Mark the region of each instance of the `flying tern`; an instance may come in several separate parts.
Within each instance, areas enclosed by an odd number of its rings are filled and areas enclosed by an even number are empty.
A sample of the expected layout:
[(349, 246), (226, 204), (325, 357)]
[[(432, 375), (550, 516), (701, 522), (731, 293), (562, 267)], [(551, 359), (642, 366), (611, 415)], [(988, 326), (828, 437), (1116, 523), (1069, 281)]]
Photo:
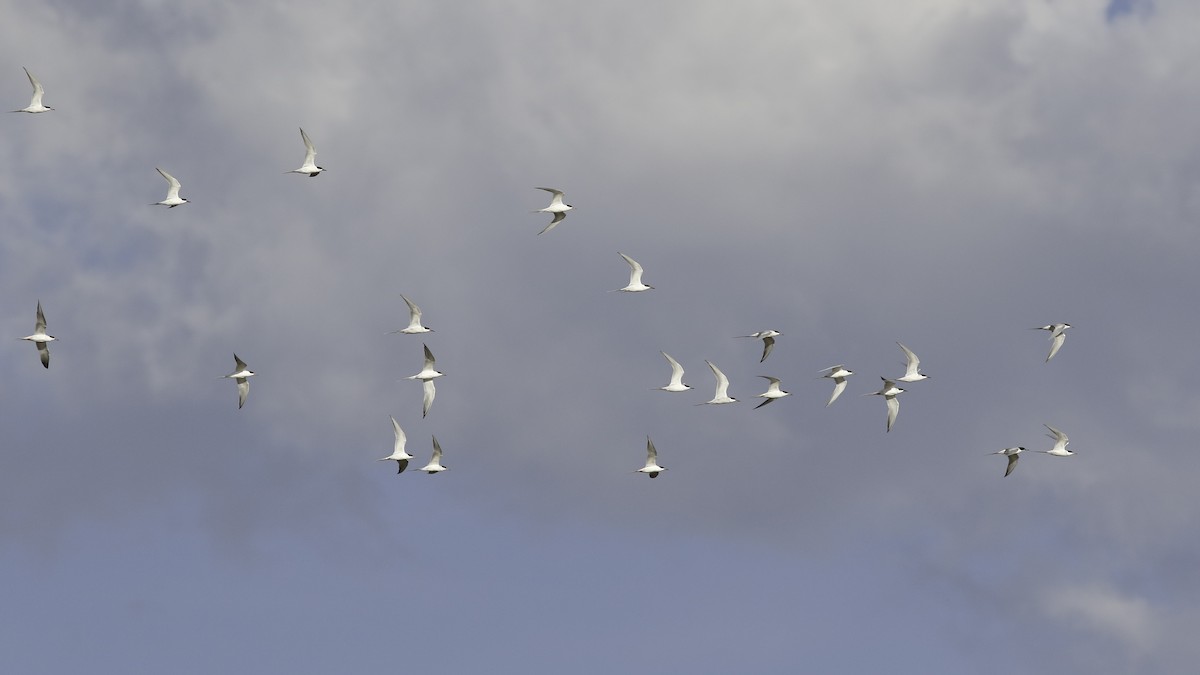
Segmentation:
[(854, 374), (841, 364), (818, 371), (824, 373), (821, 377), (832, 379), (834, 383), (834, 388), (831, 397), (827, 403), (827, 407), (833, 403), (842, 393), (846, 389), (847, 377)]
[(736, 337), (749, 338), (755, 338), (763, 340), (763, 352), (760, 359), (760, 363), (764, 362), (773, 349), (775, 342), (775, 337), (783, 335), (782, 333), (775, 330), (765, 330), (742, 336)]
[(167, 195), (162, 201), (157, 202), (151, 205), (163, 205), (172, 208), (188, 202), (188, 200), (179, 196), (181, 184), (175, 177), (160, 168), (155, 168), (169, 184)]
[(24, 68), (33, 90), (31, 101), (28, 107), (18, 110), (10, 111), (12, 112), (41, 113), (53, 110), (53, 108), (43, 105), (42, 101), (44, 94), (44, 89), (40, 82), (29, 72), (27, 68)]
[(1059, 350), (1065, 342), (1065, 331), (1072, 326), (1067, 323), (1056, 323), (1034, 328), (1033, 329), (1048, 331), (1050, 335), (1051, 347), (1048, 355), (1045, 361), (1048, 362)]
[(401, 293), (402, 298), (408, 306), (410, 315), (410, 320), (409, 324), (406, 328), (390, 332), (393, 333), (414, 334), (430, 332), (434, 329), (423, 326), (421, 320), (422, 314), (421, 310), (418, 306)]
[(640, 469), (635, 471), (636, 472), (647, 474), (651, 478), (655, 478), (663, 471), (668, 470), (664, 467), (658, 465), (657, 458), (657, 453), (654, 444), (648, 436), (647, 439), (647, 458), (644, 466)]
[(737, 399), (730, 397), (727, 392), (729, 384), (729, 380), (721, 370), (712, 363), (706, 360), (716, 379), (716, 388), (714, 398), (702, 404), (723, 404), (737, 402)]
[(542, 209), (533, 211), (533, 213), (549, 213), (553, 214), (552, 220), (543, 230), (538, 233), (539, 235), (548, 231), (556, 227), (566, 216), (566, 212), (572, 209), (572, 206), (563, 202), (564, 192), (555, 188), (539, 187), (537, 189), (549, 192), (553, 195), (550, 205)]
[(437, 439), (433, 435), (433, 453), (430, 462), (419, 470), (431, 475), (448, 469), (441, 464), (442, 454), (442, 449)]
[(1056, 441), (1051, 450), (1041, 450), (1035, 451), (1045, 454), (1062, 457), (1070, 456), (1076, 453), (1066, 448), (1069, 443), (1069, 439), (1067, 435), (1051, 426), (1043, 424), (1051, 433), (1047, 435)]
[(769, 381), (769, 385), (767, 391), (756, 396), (766, 399), (754, 408), (760, 408), (772, 402), (776, 399), (790, 395), (790, 393), (782, 390), (780, 387), (781, 382), (779, 378), (768, 376), (759, 376)]
[(1020, 453), (1026, 450), (1024, 447), (1013, 447), (1007, 448), (989, 454), (999, 454), (1004, 455), (1008, 458), (1006, 470), (1004, 476), (1007, 477), (1014, 469), (1019, 459)]
[(300, 128), (301, 137), (306, 149), (305, 159), (301, 167), (291, 170), (285, 173), (293, 173), (306, 174), (310, 177), (315, 177), (325, 169), (315, 164), (315, 159), (316, 153), (315, 148), (307, 134)]
[(422, 370), (418, 373), (406, 379), (429, 381), (428, 380), (445, 375), (435, 369), (435, 359), (428, 347), (424, 344), (424, 365)]
[(628, 285), (614, 291), (631, 292), (639, 292), (653, 289), (655, 287), (647, 285), (642, 282), (643, 268), (638, 262), (625, 254), (618, 252), (621, 257), (627, 262), (630, 267), (630, 277)]
[(920, 360), (911, 350), (901, 343), (896, 342), (905, 354), (906, 360), (906, 371), (903, 377), (896, 378), (896, 381), (903, 382), (913, 382), (923, 380), (930, 377), (919, 372)]
[(234, 353), (235, 367), (234, 373), (227, 375), (221, 377), (235, 379), (238, 387), (239, 397), (239, 410), (243, 407), (248, 395), (249, 387), (248, 378), (254, 376), (254, 372), (248, 369), (246, 364)]
[(672, 370), (671, 377), (668, 385), (657, 389), (670, 392), (679, 392), (691, 389), (691, 387), (682, 382), (684, 371), (680, 363), (665, 352), (660, 352), (668, 361)]
[(34, 333), (21, 339), (34, 342), (39, 353), (41, 362), (44, 367), (48, 369), (49, 365), (49, 358), (48, 343), (57, 339), (47, 333), (46, 320), (39, 300), (37, 305), (35, 329)]
[(410, 459), (414, 457), (405, 451), (406, 435), (394, 417), (390, 417), (394, 430), (395, 437), (394, 448), (392, 454), (379, 460), (384, 461), (392, 460), (397, 462), (398, 466), (398, 474), (403, 472), (407, 467)]
[(864, 395), (879, 395), (884, 396), (888, 412), (886, 431), (889, 432), (895, 421), (899, 410), (899, 402), (897, 397), (899, 393), (903, 393), (905, 389), (898, 387), (893, 380), (881, 377), (883, 384), (879, 391), (870, 393)]

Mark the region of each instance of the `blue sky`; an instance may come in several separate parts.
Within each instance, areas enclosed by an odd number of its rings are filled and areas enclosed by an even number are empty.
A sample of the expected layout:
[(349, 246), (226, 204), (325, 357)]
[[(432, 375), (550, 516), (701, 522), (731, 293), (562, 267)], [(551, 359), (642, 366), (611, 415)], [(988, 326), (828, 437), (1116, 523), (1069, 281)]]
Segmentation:
[[(567, 6), (549, 3), (122, 3), (108, 11), (70, 0), (38, 6), (0, 0), (0, 94), (12, 110), (28, 103), (24, 65), (42, 80), (51, 114), (6, 116), (0, 140), (0, 328), (13, 338), (0, 353), (0, 571), (9, 580), (1, 648), (15, 672), (628, 672), (1175, 673), (1197, 662), (1196, 497), (1195, 289), (1200, 200), (1196, 126), (1198, 9), (1187, 3), (1013, 2), (680, 3)], [(897, 340), (917, 351), (931, 380), (909, 384), (890, 434), (882, 401), (864, 395), (904, 368)], [(423, 464), (437, 434), (450, 472), (395, 475), (390, 414)], [(1049, 449), (1043, 423), (1070, 434), (1074, 458), (1026, 454), (1011, 477), (992, 451), (1015, 445)], [(422, 340), (445, 373), (429, 417), (420, 418)], [(540, 184), (563, 188), (575, 210), (554, 231), (536, 237), (547, 221)], [(55, 341), (48, 371), (26, 341), (40, 299)], [(705, 358), (724, 369), (741, 404), (703, 407), (714, 386)], [(282, 173), (300, 164), (302, 125), (328, 171), (314, 179)], [(857, 373), (832, 407), (819, 370), (842, 362)], [(257, 372), (244, 410), (228, 374), (235, 351)], [(650, 293), (610, 293), (629, 277), (618, 250), (643, 263)], [(389, 335), (408, 321), (401, 292), (421, 305), (434, 334)], [(156, 165), (180, 178), (187, 206), (150, 208), (165, 192)], [(762, 375), (778, 376), (792, 396), (753, 411)], [(694, 391), (669, 395), (663, 349), (680, 360)], [(1075, 326), (1051, 363), (1045, 334), (1028, 328), (1062, 320)], [(648, 434), (669, 471), (653, 481), (638, 475)], [(759, 342), (732, 337), (772, 327), (785, 333), (764, 364)]]

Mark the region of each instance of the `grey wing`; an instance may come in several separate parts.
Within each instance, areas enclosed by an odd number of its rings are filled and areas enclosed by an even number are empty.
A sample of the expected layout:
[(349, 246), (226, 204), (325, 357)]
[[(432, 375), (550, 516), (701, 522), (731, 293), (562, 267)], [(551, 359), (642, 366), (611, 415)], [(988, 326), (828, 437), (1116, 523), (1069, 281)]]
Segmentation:
[(1004, 476), (1006, 477), (1011, 474), (1015, 467), (1019, 459), (1019, 454), (1013, 454), (1008, 456), (1008, 460), (1007, 467)]
[(565, 212), (555, 212), (552, 221), (541, 231), (537, 234), (541, 234), (549, 231), (557, 226), (557, 224), (564, 220), (566, 215)]
[(1056, 354), (1065, 342), (1065, 331), (1052, 335), (1051, 339), (1052, 343), (1050, 351), (1046, 359), (1046, 363)]
[(898, 415), (899, 405), (898, 397), (894, 396), (885, 396), (888, 411), (887, 424), (887, 430), (889, 433)]
[(241, 377), (243, 378), (236, 378), (239, 395), (239, 410), (243, 407), (248, 395), (249, 386), (247, 378)]
[(765, 361), (773, 349), (775, 342), (774, 337), (764, 337), (763, 339), (764, 347), (762, 356), (760, 359), (760, 363)]
[(35, 333), (45, 334), (46, 328), (46, 320), (39, 300), (37, 305), (36, 320)]
[(35, 344), (38, 350), (41, 362), (44, 367), (48, 369), (49, 365), (49, 357), (48, 344), (45, 342), (36, 342)]
[(433, 379), (423, 381), (423, 419), (427, 414), (430, 409), (436, 395), (436, 389)]

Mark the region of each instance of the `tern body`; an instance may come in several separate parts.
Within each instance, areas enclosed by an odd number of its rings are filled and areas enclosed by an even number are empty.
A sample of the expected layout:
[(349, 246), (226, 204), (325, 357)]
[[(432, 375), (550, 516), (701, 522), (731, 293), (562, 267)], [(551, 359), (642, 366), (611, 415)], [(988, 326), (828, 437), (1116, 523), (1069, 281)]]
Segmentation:
[(407, 378), (408, 379), (427, 381), (445, 375), (435, 369), (435, 359), (427, 345), (424, 345), (424, 365), (422, 370), (418, 373)]
[(1026, 450), (1024, 447), (1014, 447), (1003, 449), (989, 454), (1001, 454), (1007, 456), (1007, 464), (1004, 476), (1006, 477), (1012, 473), (1019, 459), (1019, 455)]
[(407, 453), (405, 449), (406, 441), (406, 435), (394, 417), (390, 417), (394, 430), (395, 437), (394, 444), (394, 448), (392, 454), (379, 460), (380, 461), (396, 461), (398, 465), (398, 474), (403, 472), (407, 467), (409, 462), (414, 456)]
[(539, 235), (555, 228), (566, 217), (566, 212), (572, 209), (572, 206), (563, 202), (564, 192), (555, 188), (539, 187), (537, 189), (549, 192), (553, 195), (550, 205), (541, 209), (532, 212), (535, 213), (549, 213), (553, 214), (552, 220), (543, 230), (538, 233)]
[(914, 352), (898, 341), (897, 343), (904, 353), (906, 358), (906, 371), (903, 377), (896, 378), (896, 381), (903, 382), (913, 382), (923, 380), (928, 378), (928, 376), (919, 372), (920, 361)]
[(898, 415), (899, 407), (899, 402), (897, 396), (906, 390), (897, 386), (894, 381), (881, 377), (883, 384), (880, 390), (866, 395), (880, 395), (884, 397), (888, 412), (886, 430), (889, 433)]
[(764, 362), (771, 352), (775, 344), (775, 337), (783, 335), (781, 332), (771, 329), (757, 332), (747, 335), (737, 337), (762, 339), (763, 343), (763, 351), (760, 359), (760, 363)]
[(639, 292), (653, 289), (655, 287), (647, 285), (642, 282), (643, 268), (638, 262), (625, 254), (618, 252), (621, 257), (625, 260), (630, 267), (630, 277), (628, 286), (615, 290), (625, 292)]
[(1069, 439), (1066, 434), (1048, 425), (1044, 425), (1051, 433), (1047, 435), (1056, 441), (1051, 450), (1039, 450), (1038, 452), (1054, 456), (1064, 457), (1076, 454), (1066, 447), (1069, 443)]
[(791, 394), (781, 389), (781, 382), (779, 378), (768, 376), (759, 376), (769, 381), (769, 385), (767, 391), (756, 396), (766, 399), (754, 408), (760, 408), (772, 402), (777, 399)]
[(238, 409), (242, 408), (248, 396), (249, 387), (248, 382), (248, 378), (255, 375), (254, 371), (249, 370), (246, 364), (235, 354), (235, 372), (221, 377), (226, 378), (235, 379), (238, 387), (239, 397)]
[(34, 75), (30, 73), (27, 68), (24, 68), (30, 83), (33, 89), (30, 105), (22, 109), (12, 111), (12, 112), (41, 113), (53, 110), (53, 108), (43, 105), (44, 88)]
[(1067, 323), (1056, 323), (1035, 328), (1035, 329), (1048, 331), (1050, 336), (1051, 346), (1049, 353), (1046, 359), (1046, 363), (1057, 354), (1065, 341), (1065, 331), (1072, 326)]
[(656, 478), (661, 472), (667, 469), (659, 465), (657, 461), (657, 452), (650, 438), (647, 436), (647, 458), (644, 466), (635, 472), (647, 474), (650, 478)]
[(36, 316), (36, 321), (34, 333), (21, 339), (33, 342), (38, 350), (41, 362), (44, 367), (48, 369), (49, 365), (49, 358), (48, 343), (57, 339), (47, 333), (46, 322), (42, 308), (39, 301), (37, 305)]
[(832, 379), (834, 383), (834, 388), (831, 397), (827, 403), (827, 407), (830, 405), (842, 394), (846, 387), (847, 377), (854, 373), (840, 364), (835, 366), (824, 369), (820, 372), (824, 373), (821, 377)]
[(442, 448), (434, 435), (433, 438), (433, 453), (430, 462), (419, 470), (431, 475), (448, 469), (441, 464), (442, 454)]
[(415, 334), (431, 332), (433, 329), (423, 326), (421, 318), (422, 314), (421, 310), (418, 306), (401, 293), (402, 298), (408, 306), (410, 315), (410, 320), (409, 325), (405, 328), (391, 333)]
[(301, 137), (306, 149), (306, 154), (302, 166), (296, 169), (291, 170), (286, 173), (294, 173), (305, 174), (311, 177), (315, 177), (325, 169), (316, 165), (315, 160), (316, 152), (314, 146), (306, 133), (300, 128)]
[(672, 368), (671, 378), (668, 385), (657, 388), (661, 390), (671, 392), (678, 392), (690, 390), (692, 388), (682, 382), (684, 371), (680, 363), (665, 352), (660, 352), (668, 361)]
[(737, 402), (737, 399), (730, 397), (727, 392), (729, 384), (729, 380), (721, 370), (712, 363), (706, 360), (716, 379), (716, 388), (714, 398), (703, 404), (723, 404)]
[(189, 200), (182, 198), (179, 194), (181, 187), (181, 183), (173, 176), (160, 168), (155, 168), (168, 183), (168, 191), (166, 197), (161, 201), (154, 203), (154, 205), (163, 205), (172, 208), (188, 202)]

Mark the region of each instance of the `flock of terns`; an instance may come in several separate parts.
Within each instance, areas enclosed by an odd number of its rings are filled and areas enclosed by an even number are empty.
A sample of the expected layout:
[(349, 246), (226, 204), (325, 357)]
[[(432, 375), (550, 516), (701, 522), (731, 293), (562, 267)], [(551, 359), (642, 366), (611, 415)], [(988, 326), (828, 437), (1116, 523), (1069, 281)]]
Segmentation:
[[(920, 360), (911, 349), (897, 341), (906, 358), (905, 374), (894, 378), (880, 377), (883, 383), (880, 389), (863, 396), (883, 396), (887, 409), (886, 431), (890, 432), (899, 412), (898, 396), (907, 390), (897, 386), (896, 382), (911, 383), (930, 378), (920, 371)], [(436, 395), (435, 379), (445, 374), (436, 369), (436, 361), (428, 346), (424, 345), (424, 363), (421, 371), (405, 379), (421, 381), (423, 389), (422, 418), (427, 416)], [(40, 301), (37, 305), (35, 331), (22, 339), (35, 343), (43, 367), (49, 368), (49, 343), (57, 339), (47, 332), (47, 324)], [(553, 229), (565, 219), (572, 206), (564, 202), (564, 191), (555, 188), (537, 187), (552, 194), (550, 205), (532, 212), (552, 214), (552, 219), (537, 235), (543, 234)], [(406, 451), (407, 437), (393, 415), (391, 419), (395, 437), (393, 452), (379, 461), (397, 461), (398, 473), (403, 473), (414, 456)], [(235, 367), (233, 372), (220, 378), (236, 380), (239, 397), (239, 410), (245, 405), (249, 391), (249, 378), (256, 374), (234, 353)], [(696, 405), (717, 405), (739, 402), (728, 394), (729, 379), (714, 363), (705, 360), (716, 380), (715, 392), (712, 399)], [(841, 364), (820, 370), (821, 377), (832, 380), (834, 387), (826, 406), (832, 405), (846, 389), (847, 378), (854, 373)], [(315, 177), (326, 170), (315, 163), (316, 149), (307, 133), (301, 127), (300, 132), (306, 151), (302, 166), (285, 172)], [(655, 289), (642, 281), (644, 270), (641, 264), (626, 254), (617, 252), (630, 268), (629, 284), (612, 292), (640, 292)], [(180, 196), (181, 182), (168, 172), (155, 168), (169, 185), (165, 199), (152, 204), (173, 208), (189, 202)], [(668, 384), (657, 389), (668, 392), (683, 392), (693, 388), (683, 382), (684, 370), (679, 362), (664, 351), (663, 355), (670, 365), (671, 373)], [(11, 112), (42, 113), (54, 110), (43, 103), (44, 88), (34, 75), (24, 68), (34, 92), (28, 106)], [(422, 322), (422, 310), (402, 293), (409, 310), (410, 320), (407, 327), (391, 332), (411, 335), (432, 332)], [(1072, 326), (1066, 323), (1056, 323), (1034, 328), (1048, 332), (1051, 346), (1046, 362), (1053, 358), (1064, 344), (1066, 330)], [(1045, 425), (1055, 443), (1051, 449), (1036, 451), (1057, 457), (1071, 456), (1068, 435), (1049, 425)], [(763, 345), (760, 363), (766, 362), (782, 332), (770, 329), (736, 337), (759, 339)], [(658, 456), (653, 441), (647, 436), (647, 457), (643, 467), (634, 471), (654, 478), (667, 469), (658, 463)], [(777, 377), (762, 375), (768, 382), (767, 390), (755, 397), (764, 399), (755, 409), (789, 395)], [(419, 470), (434, 475), (448, 469), (442, 463), (442, 448), (434, 435), (432, 459)], [(1007, 457), (1006, 476), (1012, 473), (1025, 447), (1011, 447), (993, 452)]]

